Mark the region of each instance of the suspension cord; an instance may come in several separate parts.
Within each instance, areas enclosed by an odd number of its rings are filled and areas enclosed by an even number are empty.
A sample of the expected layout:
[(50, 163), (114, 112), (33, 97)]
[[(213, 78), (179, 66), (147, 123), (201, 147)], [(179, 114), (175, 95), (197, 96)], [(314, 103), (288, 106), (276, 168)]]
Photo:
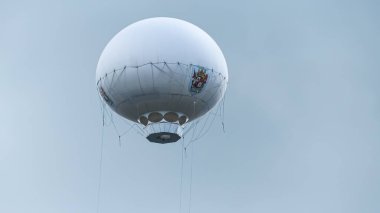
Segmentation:
[(190, 189), (189, 194), (190, 192), (189, 197), (189, 207), (188, 212), (190, 213), (191, 211), (191, 207), (192, 191), (192, 184), (193, 168), (193, 158), (194, 152), (193, 154), (194, 150), (194, 143), (191, 150), (190, 168)]
[(182, 196), (183, 180), (183, 172), (184, 156), (184, 137), (182, 141), (181, 152), (181, 163), (180, 180), (180, 194), (179, 209), (179, 213), (181, 213), (182, 203)]
[(103, 111), (102, 116), (102, 123), (101, 140), (100, 154), (99, 169), (98, 185), (97, 196), (97, 213), (99, 213), (100, 207), (100, 194), (101, 190), (102, 172), (102, 168), (103, 154), (104, 136), (104, 127), (105, 123), (104, 108), (104, 104), (102, 110)]
[(221, 115), (222, 119), (222, 125), (223, 131), (225, 134), (225, 124), (224, 123), (225, 115), (224, 111), (225, 113), (225, 104), (226, 94), (225, 94), (222, 101), (223, 101), (222, 104), (222, 111), (221, 109), (222, 113), (222, 117)]

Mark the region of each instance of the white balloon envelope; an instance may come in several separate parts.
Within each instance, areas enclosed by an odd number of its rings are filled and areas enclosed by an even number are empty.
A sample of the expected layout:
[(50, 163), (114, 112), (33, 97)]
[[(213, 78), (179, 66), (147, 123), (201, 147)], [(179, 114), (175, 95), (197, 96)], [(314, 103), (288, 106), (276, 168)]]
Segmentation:
[(163, 143), (175, 142), (182, 137), (182, 132), (188, 123), (202, 116), (214, 107), (224, 95), (228, 80), (228, 71), (226, 62), (222, 52), (214, 40), (205, 32), (193, 24), (179, 19), (159, 17), (142, 20), (130, 25), (114, 36), (102, 52), (97, 67), (96, 76), (98, 91), (108, 106), (120, 115), (132, 121), (143, 125), (147, 133), (148, 140), (152, 142)]

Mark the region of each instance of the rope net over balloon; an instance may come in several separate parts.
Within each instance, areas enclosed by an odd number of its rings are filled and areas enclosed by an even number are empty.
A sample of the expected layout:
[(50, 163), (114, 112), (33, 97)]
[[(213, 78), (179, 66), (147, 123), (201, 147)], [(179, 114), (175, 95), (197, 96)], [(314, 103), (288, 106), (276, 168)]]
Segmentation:
[[(130, 132), (134, 132), (145, 137), (152, 132), (160, 132), (171, 131), (170, 128), (179, 127), (181, 136), (185, 139), (185, 148), (194, 142), (205, 136), (213, 124), (218, 117), (224, 132), (224, 92), (227, 85), (227, 80), (225, 76), (213, 69), (197, 65), (181, 63), (156, 62), (156, 63), (149, 62), (138, 66), (124, 66), (113, 70), (99, 77), (97, 84), (99, 92), (102, 105), (102, 109), (105, 113), (105, 126), (111, 126), (119, 137), (119, 141)], [(203, 94), (204, 91), (192, 88), (191, 83), (193, 79), (194, 69), (199, 68), (204, 69), (207, 74), (207, 81), (202, 89), (208, 92)], [(156, 98), (161, 95), (166, 95), (166, 103), (173, 109), (165, 110), (155, 110), (152, 112), (149, 108), (149, 98)], [(134, 85), (134, 90), (138, 89), (142, 97), (131, 96), (128, 92), (131, 90), (118, 90), (118, 87), (122, 84)], [(124, 106), (128, 108), (128, 114), (120, 116), (114, 116), (113, 111), (122, 114), (117, 110)], [(161, 90), (166, 91), (167, 94), (160, 94)], [(163, 78), (168, 84), (162, 85)], [(131, 79), (131, 73), (134, 74), (134, 79)], [(140, 100), (145, 99), (148, 104)], [(183, 107), (183, 111), (177, 109)], [(156, 97), (151, 97), (153, 93)], [(190, 99), (192, 104), (188, 104)], [(157, 105), (156, 108), (161, 106)]]

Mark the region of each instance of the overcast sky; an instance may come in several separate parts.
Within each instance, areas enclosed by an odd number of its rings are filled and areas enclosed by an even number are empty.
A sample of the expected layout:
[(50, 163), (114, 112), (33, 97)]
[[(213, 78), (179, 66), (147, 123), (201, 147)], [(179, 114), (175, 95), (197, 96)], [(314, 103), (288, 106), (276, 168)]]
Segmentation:
[[(102, 125), (102, 115), (95, 84), (95, 71), (98, 59), (107, 42), (124, 27), (141, 19), (158, 16), (174, 17), (186, 20), (202, 28), (214, 38), (224, 52), (229, 68), (229, 83), (225, 105), (225, 134), (221, 128), (221, 121), (216, 121), (209, 133), (190, 148), (193, 154), (192, 169), (191, 212), (200, 213), (258, 212), (263, 213), (338, 213), (375, 213), (380, 212), (380, 41), (380, 5), (378, 1), (295, 0), (229, 1), (208, 1), (204, 0), (186, 1), (16, 1), (0, 0), (0, 168), (0, 212), (15, 213), (35, 212), (40, 213), (96, 213)], [(103, 169), (99, 205), (100, 212), (179, 213), (181, 143), (162, 145), (149, 143), (144, 137), (132, 132), (123, 137), (120, 145), (111, 125), (104, 129)], [(182, 212), (189, 212), (191, 155), (189, 150), (184, 161)], [(120, 119), (117, 124), (121, 129), (125, 128)]]

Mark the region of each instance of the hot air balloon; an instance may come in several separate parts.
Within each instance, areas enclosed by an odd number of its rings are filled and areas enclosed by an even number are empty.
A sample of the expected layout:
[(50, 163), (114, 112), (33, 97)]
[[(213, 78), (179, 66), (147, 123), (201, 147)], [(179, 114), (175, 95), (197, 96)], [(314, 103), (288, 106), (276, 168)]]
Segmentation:
[(99, 93), (105, 103), (114, 111), (121, 116), (142, 126), (149, 141), (157, 143), (169, 143), (178, 141), (183, 135), (184, 129), (188, 128), (188, 124), (200, 118), (213, 108), (223, 97), (227, 87), (228, 77), (228, 71), (226, 61), (221, 50), (213, 39), (204, 31), (198, 27), (188, 22), (174, 18), (158, 17), (141, 20), (126, 27), (114, 36), (104, 49), (98, 62), (96, 73), (96, 82)]

